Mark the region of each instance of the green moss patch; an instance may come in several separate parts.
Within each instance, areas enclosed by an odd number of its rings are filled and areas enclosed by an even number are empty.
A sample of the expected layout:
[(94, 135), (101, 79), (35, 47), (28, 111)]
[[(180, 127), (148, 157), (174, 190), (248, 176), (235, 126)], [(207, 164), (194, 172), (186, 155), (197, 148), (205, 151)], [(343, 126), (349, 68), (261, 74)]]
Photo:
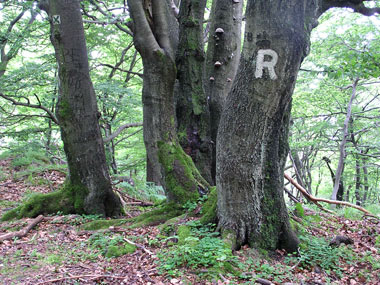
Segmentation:
[(188, 201), (195, 201), (199, 198), (198, 187), (208, 188), (208, 184), (199, 173), (192, 160), (183, 150), (181, 146), (177, 143), (171, 143), (159, 142), (158, 145), (159, 149), (158, 154), (160, 163), (163, 165), (165, 172), (165, 185), (167, 197), (169, 201), (172, 201), (183, 206)]
[(142, 214), (137, 217), (127, 220), (134, 222), (131, 226), (133, 228), (145, 226), (152, 226), (161, 224), (171, 219), (181, 215), (183, 214), (183, 208), (174, 203), (168, 203), (163, 205), (159, 208), (153, 210)]
[(83, 227), (80, 227), (84, 230), (95, 230), (106, 229), (112, 226), (119, 226), (123, 225), (128, 221), (124, 219), (118, 219), (108, 220), (102, 219), (104, 220), (98, 220), (92, 221), (81, 226)]
[(106, 254), (105, 252), (105, 257), (110, 258), (118, 257), (126, 254), (130, 254), (134, 252), (135, 252), (136, 248), (137, 250), (136, 246), (132, 245), (128, 243), (124, 243), (126, 244), (118, 246), (116, 245), (110, 245), (108, 248)]
[(14, 219), (19, 219), (25, 217), (33, 218), (41, 214), (45, 215), (60, 212), (64, 214), (70, 214), (74, 213), (79, 214), (84, 214), (84, 200), (88, 192), (84, 187), (69, 184), (66, 184), (58, 191), (46, 194), (37, 193), (33, 195), (19, 206), (5, 213), (1, 219), (1, 221), (8, 221)]
[(200, 220), (201, 223), (203, 224), (216, 223), (217, 221), (217, 192), (216, 187), (212, 187), (207, 200), (204, 204), (202, 208), (202, 216)]

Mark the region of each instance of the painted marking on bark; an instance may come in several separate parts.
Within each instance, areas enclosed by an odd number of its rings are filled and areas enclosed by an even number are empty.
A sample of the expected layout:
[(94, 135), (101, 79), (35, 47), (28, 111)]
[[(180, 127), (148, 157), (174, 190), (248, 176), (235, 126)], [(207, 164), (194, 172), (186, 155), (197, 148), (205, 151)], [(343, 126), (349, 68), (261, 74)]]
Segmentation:
[(62, 23), (61, 22), (60, 15), (53, 15), (52, 17), (52, 21), (54, 25), (58, 25)]
[[(263, 69), (267, 67), (269, 74), (270, 78), (273, 80), (277, 79), (277, 76), (275, 72), (274, 68), (277, 63), (278, 59), (278, 55), (274, 50), (268, 49), (263, 49), (258, 51), (258, 53), (256, 61), (256, 66), (255, 77), (258, 78), (262, 78), (263, 74)], [(272, 60), (268, 61), (264, 61), (265, 55), (270, 56)]]

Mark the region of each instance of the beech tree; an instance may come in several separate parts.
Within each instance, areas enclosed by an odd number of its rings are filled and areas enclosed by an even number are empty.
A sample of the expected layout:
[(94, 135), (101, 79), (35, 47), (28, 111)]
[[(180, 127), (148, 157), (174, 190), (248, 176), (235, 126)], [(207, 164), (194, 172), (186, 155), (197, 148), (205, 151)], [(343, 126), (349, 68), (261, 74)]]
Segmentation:
[(50, 38), (53, 45), (58, 66), (59, 86), (59, 93), (56, 112), (68, 165), (69, 175), (62, 189), (45, 195), (41, 194), (34, 196), (24, 204), (6, 214), (2, 219), (7, 219), (15, 216), (35, 216), (42, 213), (55, 213), (59, 211), (66, 213), (74, 213), (99, 214), (103, 216), (119, 216), (121, 212), (121, 202), (113, 191), (106, 162), (103, 141), (98, 122), (99, 116), (94, 89), (90, 78), (85, 37), (79, 1), (73, 0), (66, 1), (50, 0), (39, 2), (39, 7), (47, 12), (50, 25)]
[(331, 7), (349, 7), (365, 15), (379, 14), (379, 8), (366, 8), (363, 1), (296, 0), (284, 1), (261, 1), (248, 1), (246, 12), (246, 29), (243, 50), (237, 76), (232, 90), (227, 99), (218, 132), (217, 153), (217, 170), (218, 208), (219, 226), (232, 242), (234, 249), (246, 243), (267, 249), (284, 248), (292, 252), (297, 249), (298, 241), (290, 227), (283, 195), (283, 182), (284, 166), (288, 150), (288, 133), (292, 94), (301, 62), (308, 53), (310, 45), (310, 32), (317, 24), (318, 17)]
[[(128, 1), (131, 16), (133, 20), (134, 43), (141, 56), (144, 65), (143, 88), (142, 92), (144, 120), (143, 124), (144, 138), (147, 154), (147, 179), (156, 182), (164, 187), (168, 201), (181, 205), (189, 201), (195, 201), (199, 196), (199, 192), (206, 192), (210, 184), (201, 176), (191, 158), (184, 151), (179, 142), (176, 129), (176, 116), (174, 102), (174, 87), (177, 76), (177, 70), (175, 61), (178, 44), (178, 24), (171, 7), (171, 1), (162, 0), (158, 1)], [(195, 114), (203, 112), (195, 103)]]
[[(345, 1), (314, 0), (270, 1), (248, 1), (246, 12), (246, 23), (243, 49), (236, 78), (224, 105), (219, 102), (219, 111), (223, 108), (220, 120), (215, 120), (218, 131), (216, 145), (216, 182), (218, 194), (218, 208), (219, 228), (235, 249), (246, 243), (267, 249), (284, 248), (290, 251), (296, 251), (299, 241), (291, 229), (283, 195), (283, 180), (284, 166), (288, 151), (288, 134), (291, 105), (291, 98), (300, 65), (308, 53), (310, 45), (310, 32), (317, 24), (318, 17), (325, 11), (333, 7), (347, 7), (365, 15), (372, 15), (379, 12), (379, 8), (367, 8), (362, 1), (353, 0)], [(178, 25), (170, 11), (171, 1), (161, 1), (128, 1), (133, 22), (135, 44), (143, 59), (144, 65), (144, 136), (148, 154), (148, 164), (155, 168), (158, 179), (166, 189), (169, 200), (173, 200), (174, 185), (184, 185), (182, 178), (184, 173), (197, 173), (191, 166), (186, 172), (183, 162), (188, 161), (178, 147), (178, 139), (174, 129), (173, 93), (176, 76), (176, 67), (174, 61), (177, 42)], [(181, 17), (182, 3), (188, 3), (187, 7), (201, 3), (197, 1), (181, 1), (180, 12)], [(233, 57), (233, 52), (226, 47), (228, 59)], [(193, 190), (197, 182), (186, 180)], [(219, 29), (214, 36), (222, 36), (224, 29)], [(214, 67), (220, 67), (224, 64), (220, 61), (214, 63)], [(200, 17), (195, 17), (195, 22), (200, 21)], [(241, 1), (230, 1), (237, 4)], [(211, 117), (219, 115), (211, 113)]]
[(79, 1), (74, 0), (68, 1), (49, 0), (40, 2), (40, 8), (46, 11), (49, 17), (51, 33), (51, 41), (54, 47), (59, 70), (59, 94), (56, 111), (60, 126), (61, 134), (68, 163), (69, 175), (66, 188), (71, 189), (70, 194), (75, 196), (74, 205), (75, 211), (91, 214), (100, 214), (104, 216), (118, 216), (121, 212), (121, 204), (119, 198), (113, 193), (106, 162), (103, 141), (98, 123), (99, 115), (95, 94), (90, 77), (89, 72), (87, 52)]

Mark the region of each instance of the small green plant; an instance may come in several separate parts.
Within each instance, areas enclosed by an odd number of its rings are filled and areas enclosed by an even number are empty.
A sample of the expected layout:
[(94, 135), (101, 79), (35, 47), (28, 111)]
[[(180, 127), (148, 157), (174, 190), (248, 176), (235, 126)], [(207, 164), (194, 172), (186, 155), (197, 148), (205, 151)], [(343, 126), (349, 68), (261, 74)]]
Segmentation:
[(159, 269), (161, 273), (165, 272), (173, 276), (179, 275), (179, 268), (190, 268), (196, 270), (204, 267), (208, 268), (208, 274), (212, 277), (218, 277), (218, 274), (222, 272), (226, 272), (239, 275), (231, 264), (237, 264), (237, 258), (233, 255), (229, 246), (216, 236), (218, 233), (214, 232), (210, 227), (210, 225), (206, 226), (202, 225), (198, 222), (190, 222), (185, 225), (179, 227), (178, 232), (178, 243), (167, 249), (163, 250), (158, 254), (159, 262)]
[(51, 264), (61, 264), (64, 258), (63, 257), (63, 256), (56, 254), (51, 254), (47, 256), (46, 255), (45, 261), (46, 263)]
[(95, 233), (89, 238), (88, 243), (90, 248), (98, 250), (107, 258), (118, 257), (122, 255), (132, 253), (136, 250), (135, 246), (130, 244), (125, 241), (123, 236), (119, 235), (114, 235), (112, 236), (107, 234), (101, 233)]
[(1, 168), (0, 171), (0, 181), (2, 181), (6, 180), (6, 176), (2, 170)]
[[(340, 258), (349, 259), (348, 251), (343, 248), (330, 247), (328, 243), (325, 239), (304, 235), (300, 236), (300, 237), (301, 242), (299, 252), (299, 257), (296, 259), (300, 266), (305, 268), (309, 268), (317, 266), (326, 272), (334, 271), (338, 276), (341, 275), (341, 269), (339, 266), (340, 262)], [(291, 261), (293, 259), (288, 257), (287, 261)]]
[(184, 209), (188, 212), (193, 212), (197, 207), (197, 203), (193, 201), (188, 201), (183, 205), (183, 209)]

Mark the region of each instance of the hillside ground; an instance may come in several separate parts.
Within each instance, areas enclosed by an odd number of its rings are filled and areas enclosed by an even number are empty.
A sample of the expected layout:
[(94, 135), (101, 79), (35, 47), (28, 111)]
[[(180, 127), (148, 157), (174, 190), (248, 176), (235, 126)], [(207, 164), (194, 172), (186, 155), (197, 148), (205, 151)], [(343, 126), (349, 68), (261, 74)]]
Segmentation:
[[(212, 230), (214, 225), (201, 226), (191, 212), (197, 211), (196, 207), (189, 206), (189, 213), (164, 226), (130, 227), (132, 223), (127, 220), (123, 220), (116, 224), (112, 222), (104, 222), (96, 216), (62, 215), (46, 216), (23, 237), (0, 241), (0, 284), (256, 284), (256, 282), (263, 284), (380, 284), (380, 220), (355, 214), (356, 219), (350, 219), (342, 215), (332, 215), (313, 211), (310, 205), (291, 210), (292, 222), (299, 235), (301, 243), (298, 253), (293, 256), (281, 251), (273, 252), (259, 251), (245, 247), (238, 251), (232, 253)], [(0, 215), (12, 208), (35, 192), (47, 193), (58, 189), (65, 179), (64, 171), (50, 167), (16, 165), (12, 158), (0, 160)], [(125, 189), (119, 188), (125, 198), (128, 219), (150, 209), (145, 204), (129, 195)], [(4, 235), (24, 229), (33, 219), (24, 219), (0, 223), (0, 240)], [(329, 245), (330, 241), (339, 234), (353, 240), (352, 244), (343, 244), (339, 246)]]

